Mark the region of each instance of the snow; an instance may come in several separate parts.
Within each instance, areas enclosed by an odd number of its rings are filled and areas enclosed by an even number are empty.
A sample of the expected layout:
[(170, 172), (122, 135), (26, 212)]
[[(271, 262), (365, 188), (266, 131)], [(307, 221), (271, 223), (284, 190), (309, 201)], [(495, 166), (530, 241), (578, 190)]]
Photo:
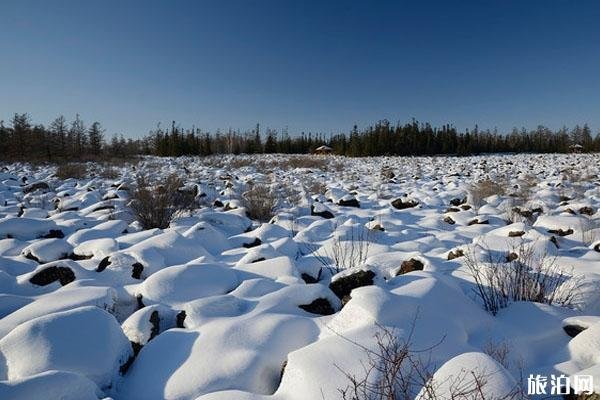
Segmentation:
[[(339, 391), (350, 383), (345, 373), (363, 377), (367, 353), (378, 349), (375, 335), (386, 330), (415, 349), (425, 348), (438, 398), (450, 398), (455, 378), (470, 386), (475, 372), (486, 375), (485, 397), (500, 396), (526, 384), (519, 381), (521, 374), (590, 374), (595, 377), (596, 391), (600, 393), (600, 213), (600, 160), (597, 155), (492, 155), (484, 157), (436, 157), (320, 158), (327, 168), (290, 168), (282, 155), (243, 156), (253, 162), (246, 166), (225, 155), (217, 167), (210, 158), (145, 158), (135, 167), (119, 167), (121, 178), (56, 179), (53, 166), (3, 165), (0, 182), (0, 398), (135, 399), (213, 400), (218, 399), (289, 400), (340, 399)], [(494, 316), (484, 309), (473, 279), (465, 265), (466, 255), (484, 264), (489, 250), (500, 262), (524, 245), (537, 257), (552, 260), (568, 279), (578, 279), (576, 302), (571, 307), (512, 300)], [(198, 187), (200, 209), (179, 213), (168, 228), (143, 230), (127, 205), (138, 174), (160, 181), (172, 173), (182, 176), (186, 187)], [(276, 191), (297, 191), (299, 201), (294, 204), (290, 198), (278, 198), (276, 212), (268, 224), (246, 217), (242, 195), (253, 181), (270, 185)], [(360, 271), (373, 273), (372, 285), (349, 287), (349, 295), (339, 299), (329, 286)], [(502, 183), (505, 190), (472, 205), (471, 184), (487, 179)], [(48, 184), (48, 188), (27, 193), (21, 177)], [(511, 196), (528, 181), (533, 181), (527, 199)], [(413, 259), (422, 263), (422, 269), (404, 273), (402, 264)], [(574, 183), (564, 177), (567, 169), (574, 169), (583, 177)], [(390, 204), (397, 199), (419, 203), (400, 210)], [(383, 165), (394, 171), (393, 180), (381, 176)], [(410, 398), (425, 398), (420, 387), (414, 387)], [(217, 199), (234, 208), (228, 211), (212, 204)], [(527, 218), (512, 209), (528, 211), (541, 208)], [(315, 183), (323, 186), (319, 193), (309, 188)], [(339, 205), (356, 200), (361, 207)], [(506, 348), (502, 356), (492, 350)], [(69, 275), (61, 280), (57, 270)]]
[[(119, 366), (125, 363), (132, 353), (130, 345), (117, 322), (110, 314), (96, 307), (88, 306), (38, 317), (21, 324), (0, 340), (0, 351), (6, 363), (5, 377), (9, 380), (20, 379), (46, 371), (59, 370), (77, 373), (85, 376), (103, 388), (110, 386), (117, 373)], [(22, 356), (28, 354), (27, 358)]]

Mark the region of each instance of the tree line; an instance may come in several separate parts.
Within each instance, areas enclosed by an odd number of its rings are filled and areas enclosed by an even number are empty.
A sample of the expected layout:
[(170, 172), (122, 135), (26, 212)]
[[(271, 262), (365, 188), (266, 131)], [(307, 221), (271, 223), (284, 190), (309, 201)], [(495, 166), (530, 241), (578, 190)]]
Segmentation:
[(565, 127), (554, 131), (541, 125), (532, 130), (514, 129), (509, 133), (501, 134), (494, 130), (481, 130), (477, 127), (460, 132), (451, 124), (436, 127), (413, 120), (409, 123), (392, 124), (385, 120), (361, 130), (355, 125), (350, 132), (327, 135), (307, 133), (292, 136), (285, 130), (279, 132), (269, 128), (263, 132), (259, 124), (247, 131), (233, 130), (210, 132), (193, 127), (186, 130), (174, 122), (166, 129), (159, 126), (140, 139), (134, 139), (114, 134), (108, 141), (101, 123), (94, 122), (87, 126), (78, 114), (70, 123), (64, 116), (59, 116), (48, 125), (34, 124), (28, 114), (15, 114), (8, 125), (0, 120), (0, 159), (6, 161), (45, 161), (94, 160), (117, 157), (124, 158), (140, 155), (175, 156), (191, 155), (277, 153), (298, 154), (312, 153), (320, 145), (329, 145), (335, 154), (352, 156), (405, 155), (461, 155), (514, 152), (559, 153), (569, 152), (574, 144), (582, 145), (585, 152), (600, 152), (600, 134), (593, 135), (587, 123), (570, 128)]

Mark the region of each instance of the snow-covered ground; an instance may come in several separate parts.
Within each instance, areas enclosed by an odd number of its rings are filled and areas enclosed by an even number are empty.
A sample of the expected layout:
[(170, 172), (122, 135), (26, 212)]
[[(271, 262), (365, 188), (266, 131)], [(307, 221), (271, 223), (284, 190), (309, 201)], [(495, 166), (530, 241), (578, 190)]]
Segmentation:
[[(210, 158), (146, 159), (136, 165), (117, 167), (118, 179), (95, 177), (93, 164), (86, 179), (57, 179), (54, 168), (15, 164), (0, 166), (0, 399), (8, 399), (271, 399), (291, 400), (339, 399), (353, 377), (366, 378), (365, 367), (375, 360), (386, 336), (411, 347), (411, 360), (419, 360), (419, 371), (432, 373), (437, 399), (451, 399), (458, 377), (466, 388), (478, 373), (487, 378), (482, 390), (491, 398), (499, 398), (519, 387), (526, 391), (528, 375), (594, 375), (596, 394), (600, 387), (600, 156), (554, 154), (454, 158), (444, 157), (350, 159), (333, 157), (307, 158), (304, 164), (279, 155)], [(485, 309), (468, 264), (487, 269), (486, 258), (491, 253), (503, 264), (518, 253), (533, 263), (549, 263), (563, 274), (556, 301), (510, 301), (494, 315)], [(199, 208), (178, 214), (167, 229), (142, 229), (128, 206), (139, 174), (159, 184), (174, 172), (194, 191)], [(262, 223), (246, 217), (244, 193), (257, 184), (268, 186), (276, 200), (274, 218)], [(413, 383), (409, 397), (432, 398), (426, 390)], [(369, 382), (381, 382), (381, 371), (371, 371)], [(574, 296), (559, 305), (563, 289)], [(466, 393), (462, 398), (480, 398)]]

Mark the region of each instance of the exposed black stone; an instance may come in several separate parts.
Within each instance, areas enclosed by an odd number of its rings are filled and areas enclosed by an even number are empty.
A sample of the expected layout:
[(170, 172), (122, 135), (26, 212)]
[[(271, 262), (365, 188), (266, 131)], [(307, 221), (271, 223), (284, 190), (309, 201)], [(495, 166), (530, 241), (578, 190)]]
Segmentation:
[(319, 216), (326, 219), (330, 219), (334, 218), (334, 214), (328, 210), (324, 210), (320, 212), (316, 212), (314, 209), (314, 206), (311, 206), (311, 215), (314, 216)]
[(396, 276), (415, 271), (423, 270), (424, 266), (424, 265), (421, 261), (417, 259), (412, 258), (410, 259), (402, 262), (401, 267), (397, 273), (396, 272)]
[(335, 293), (338, 298), (342, 299), (346, 296), (349, 296), (352, 290), (358, 287), (367, 286), (373, 284), (373, 278), (375, 277), (375, 273), (371, 271), (365, 271), (361, 270), (349, 275), (340, 278), (330, 283), (329, 288)]
[(110, 259), (109, 261), (109, 256), (106, 256), (106, 257), (102, 259), (96, 269), (97, 272), (101, 272), (105, 270), (111, 263)]
[(347, 200), (342, 200), (344, 199), (339, 200), (338, 204), (341, 206), (351, 207), (360, 208), (360, 204), (358, 200), (354, 198)]
[(580, 333), (585, 330), (585, 328), (577, 325), (565, 325), (564, 327), (563, 325), (563, 329), (570, 337), (574, 337), (576, 336)]
[(399, 209), (404, 209), (416, 207), (419, 203), (418, 202), (413, 200), (409, 200), (405, 202), (403, 202), (401, 198), (399, 198), (392, 201), (391, 204), (394, 208)]
[(159, 334), (160, 330), (160, 318), (158, 312), (156, 310), (151, 313), (149, 321), (151, 322), (152, 326), (149, 340), (151, 340)]
[(461, 205), (466, 203), (467, 200), (466, 197), (461, 199), (459, 198), (455, 198), (450, 201), (450, 204), (453, 206), (457, 207)]
[(258, 246), (262, 244), (262, 242), (260, 238), (255, 238), (254, 241), (253, 241), (249, 243), (243, 243), (242, 246), (246, 248), (250, 248)]
[(51, 266), (40, 271), (31, 277), (29, 280), (30, 283), (40, 286), (45, 286), (58, 280), (62, 286), (64, 286), (71, 282), (75, 281), (75, 275), (71, 269), (67, 267)]
[(309, 304), (301, 305), (298, 307), (302, 309), (313, 314), (324, 315), (330, 315), (336, 312), (335, 311), (328, 300), (324, 298), (318, 298)]
[(176, 327), (179, 328), (184, 328), (184, 322), (186, 318), (186, 312), (183, 310), (176, 315)]
[(42, 237), (47, 239), (50, 238), (57, 238), (61, 239), (64, 238), (64, 233), (60, 230), (56, 229), (58, 230), (49, 230), (49, 233)]
[(306, 282), (304, 283), (311, 284), (318, 283), (318, 280), (310, 275), (306, 273), (302, 273), (301, 276), (301, 278)]
[(144, 268), (142, 264), (138, 262), (137, 262), (132, 265), (133, 269), (132, 270), (132, 278), (137, 279), (141, 279), (141, 275)]

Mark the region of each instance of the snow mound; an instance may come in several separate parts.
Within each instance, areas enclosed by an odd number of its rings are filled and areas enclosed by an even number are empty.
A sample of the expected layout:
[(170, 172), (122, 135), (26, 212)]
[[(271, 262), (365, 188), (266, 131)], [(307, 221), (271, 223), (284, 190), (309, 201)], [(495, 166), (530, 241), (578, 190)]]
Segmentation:
[(132, 354), (131, 346), (114, 317), (108, 313), (96, 307), (82, 307), (75, 309), (46, 315), (21, 324), (0, 340), (0, 352), (6, 361), (6, 376), (11, 380), (23, 378), (51, 370), (59, 370), (77, 373), (85, 376), (102, 388), (109, 387), (119, 371), (120, 366), (124, 364)]

